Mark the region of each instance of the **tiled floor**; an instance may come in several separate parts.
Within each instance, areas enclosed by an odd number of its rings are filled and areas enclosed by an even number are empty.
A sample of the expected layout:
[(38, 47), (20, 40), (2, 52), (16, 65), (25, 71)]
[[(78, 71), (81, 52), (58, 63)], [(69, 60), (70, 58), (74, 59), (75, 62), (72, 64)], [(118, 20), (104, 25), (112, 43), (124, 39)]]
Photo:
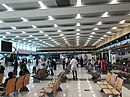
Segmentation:
[[(61, 87), (63, 91), (57, 93), (56, 97), (108, 97), (105, 94), (100, 92), (100, 89), (98, 85), (96, 84), (98, 83), (93, 83), (93, 81), (87, 80), (91, 78), (91, 77), (84, 68), (79, 68), (78, 71), (78, 80), (72, 80), (72, 73), (71, 73), (67, 75), (68, 79), (66, 83), (61, 83)], [(20, 93), (20, 91), (17, 96), (17, 93), (15, 93), (15, 97), (39, 97), (41, 88), (45, 86), (50, 80), (46, 80), (39, 83), (33, 83), (33, 79), (31, 76), (30, 81), (30, 85), (29, 83), (28, 87), (30, 91), (28, 92), (24, 92)], [(130, 93), (130, 90), (126, 89), (128, 88), (123, 87), (123, 97), (129, 97)], [(62, 72), (62, 67), (60, 66), (57, 67), (59, 68), (55, 71), (55, 76), (53, 76), (49, 77), (49, 79), (54, 78), (55, 78), (56, 74), (57, 76), (61, 70)], [(14, 69), (11, 67), (6, 67), (6, 74), (10, 71)], [(30, 71), (32, 70), (32, 66), (28, 66), (28, 67)], [(14, 97), (14, 94), (11, 94), (10, 97)], [(5, 78), (7, 77), (5, 74)]]

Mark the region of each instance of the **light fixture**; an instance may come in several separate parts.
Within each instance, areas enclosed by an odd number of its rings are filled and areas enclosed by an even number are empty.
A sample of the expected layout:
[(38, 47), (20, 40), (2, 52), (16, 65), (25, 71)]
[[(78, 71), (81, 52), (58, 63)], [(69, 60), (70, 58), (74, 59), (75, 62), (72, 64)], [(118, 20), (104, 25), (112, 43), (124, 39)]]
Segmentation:
[(16, 27), (12, 26), (11, 27), (12, 29), (16, 29)]
[(80, 23), (77, 23), (76, 26), (80, 26)]
[(48, 16), (49, 19), (47, 20), (54, 20), (54, 18), (52, 16)]
[(82, 4), (81, 0), (77, 0), (76, 8), (77, 7), (82, 6)]
[(58, 29), (58, 32), (62, 32), (62, 31)]
[(0, 22), (0, 23), (4, 23), (1, 19)]
[(91, 40), (86, 40), (89, 42)]
[(43, 40), (38, 40), (41, 41)]
[(12, 34), (10, 32), (6, 32), (6, 34)]
[(5, 4), (2, 4), (3, 8), (4, 7), (9, 11), (14, 11), (14, 10)]
[(98, 25), (102, 25), (102, 22), (100, 21), (96, 24)]
[(46, 43), (44, 40), (43, 43)]
[(107, 37), (107, 35), (102, 35), (105, 37)]
[(94, 28), (93, 30), (100, 30), (98, 28)]
[(104, 39), (102, 36), (100, 39)]
[(93, 37), (91, 34), (89, 37)]
[(123, 20), (118, 23), (120, 24), (124, 24), (126, 20)]
[(76, 33), (76, 35), (80, 35), (80, 33)]
[(23, 40), (26, 40), (26, 38), (23, 38)]
[(3, 38), (6, 38), (6, 36), (3, 36)]
[(76, 38), (79, 38), (79, 36), (76, 36)]
[(54, 39), (50, 40), (53, 41), (54, 41)]
[(108, 13), (110, 12), (106, 12), (104, 13), (103, 13), (101, 17), (108, 17), (109, 16)]
[(111, 0), (110, 4), (115, 4), (119, 3), (118, 0)]
[(39, 5), (40, 5), (41, 9), (47, 9), (47, 8), (43, 3), (42, 1), (38, 1)]
[(33, 37), (33, 35), (29, 35), (29, 37)]
[(64, 34), (60, 34), (60, 36), (64, 36)]
[(40, 30), (39, 33), (43, 33), (44, 32)]
[(15, 36), (18, 38), (20, 36)]
[(94, 32), (90, 33), (93, 34), (97, 34)]
[(33, 28), (38, 28), (34, 25), (32, 25)]
[(31, 40), (28, 41), (31, 42)]
[(64, 39), (65, 39), (65, 37), (61, 37)]
[(109, 31), (106, 33), (109, 34), (113, 32)]
[(64, 39), (65, 42), (67, 39)]
[(49, 35), (45, 34), (46, 37), (49, 37), (47, 36)]
[(50, 36), (48, 39), (52, 39)]
[(25, 31), (21, 31), (23, 35), (24, 34), (27, 33)]
[(76, 19), (81, 19), (82, 18), (80, 14), (77, 14)]
[(28, 22), (28, 20), (26, 18), (22, 17), (20, 18), (24, 21), (22, 22)]
[(58, 27), (58, 25), (56, 24), (54, 24), (54, 27)]
[(80, 29), (76, 29), (76, 31), (80, 31)]
[(113, 30), (117, 29), (117, 27), (112, 27)]
[(15, 39), (10, 39), (13, 40)]
[(35, 40), (38, 40), (38, 38), (35, 38)]
[(93, 38), (89, 38), (87, 39), (91, 39)]

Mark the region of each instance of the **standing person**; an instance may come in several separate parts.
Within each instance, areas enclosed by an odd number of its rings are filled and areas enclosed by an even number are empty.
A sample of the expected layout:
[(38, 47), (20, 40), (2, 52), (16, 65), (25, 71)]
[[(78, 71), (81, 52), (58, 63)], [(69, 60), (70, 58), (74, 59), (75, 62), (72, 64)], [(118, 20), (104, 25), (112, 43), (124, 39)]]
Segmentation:
[(0, 73), (4, 74), (5, 67), (0, 63)]
[(15, 75), (17, 75), (18, 64), (17, 60), (18, 59), (14, 60), (14, 65), (13, 63), (14, 67), (14, 71), (13, 69)]
[(65, 69), (65, 59), (64, 57), (62, 61), (63, 69)]
[(54, 64), (52, 63), (54, 62), (53, 59), (50, 59), (49, 65), (51, 74), (52, 77), (54, 75), (53, 68)]
[(83, 58), (81, 56), (80, 63), (82, 69), (83, 66)]
[(56, 61), (54, 58), (53, 61), (54, 70), (56, 70), (56, 64), (57, 66)]
[(73, 57), (71, 61), (70, 62), (71, 68), (73, 75), (73, 79), (77, 79), (77, 64), (78, 64), (77, 60)]

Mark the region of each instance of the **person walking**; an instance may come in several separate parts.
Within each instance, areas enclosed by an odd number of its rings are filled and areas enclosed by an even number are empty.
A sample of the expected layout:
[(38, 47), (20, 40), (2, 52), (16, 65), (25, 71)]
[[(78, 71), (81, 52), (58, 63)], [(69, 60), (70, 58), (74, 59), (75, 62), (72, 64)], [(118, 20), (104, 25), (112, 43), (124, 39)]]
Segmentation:
[(83, 58), (81, 56), (80, 63), (82, 69), (83, 66)]
[(17, 75), (18, 63), (16, 58), (14, 61), (14, 65), (13, 63), (14, 67), (14, 71), (13, 69), (15, 75)]
[(73, 57), (71, 61), (70, 62), (71, 68), (73, 75), (73, 79), (76, 79), (77, 81), (77, 64), (78, 64), (77, 60)]

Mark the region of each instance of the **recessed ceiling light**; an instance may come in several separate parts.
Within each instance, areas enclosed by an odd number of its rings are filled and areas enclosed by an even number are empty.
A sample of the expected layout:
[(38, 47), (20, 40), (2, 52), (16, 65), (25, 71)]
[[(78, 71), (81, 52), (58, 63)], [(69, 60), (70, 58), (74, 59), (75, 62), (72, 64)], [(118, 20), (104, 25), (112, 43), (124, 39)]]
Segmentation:
[(105, 37), (107, 37), (107, 35), (102, 35)]
[(64, 34), (60, 34), (60, 36), (64, 36)]
[(97, 41), (102, 41), (100, 39)]
[(20, 40), (17, 42), (22, 42)]
[(38, 40), (38, 38), (35, 38), (35, 40)]
[(26, 38), (23, 38), (23, 40), (26, 40)]
[(3, 8), (4, 7), (9, 11), (14, 11), (14, 10), (5, 4), (2, 4)]
[(31, 42), (31, 40), (28, 41)]
[(80, 29), (76, 29), (76, 31), (80, 31)]
[(91, 34), (89, 37), (93, 37)]
[(47, 20), (54, 20), (54, 18), (52, 16), (48, 16), (49, 19)]
[(22, 30), (22, 34), (25, 34), (27, 32), (23, 31)]
[(10, 32), (6, 32), (6, 34), (12, 34)]
[(65, 39), (65, 37), (61, 37), (64, 39)]
[(77, 14), (76, 19), (81, 19), (82, 18), (80, 14)]
[(91, 39), (93, 38), (89, 38), (87, 39)]
[(100, 21), (96, 24), (98, 25), (102, 25), (102, 22)]
[(20, 36), (15, 36), (18, 38)]
[(110, 4), (115, 4), (119, 3), (118, 0), (111, 0)]
[(77, 2), (76, 7), (83, 6), (81, 0), (77, 0)]
[(126, 20), (123, 20), (118, 23), (120, 24), (124, 24)]
[(80, 26), (80, 23), (77, 23), (76, 26)]
[(41, 41), (43, 40), (38, 40)]
[(40, 30), (39, 33), (43, 33), (44, 32)]
[(86, 40), (89, 41), (91, 40)]
[(6, 38), (6, 36), (3, 36), (3, 38)]
[(65, 42), (67, 39), (64, 39)]
[(49, 37), (47, 36), (49, 35), (45, 34), (46, 37)]
[(13, 40), (15, 39), (10, 39)]
[(1, 19), (0, 22), (0, 23), (4, 23)]
[(80, 35), (80, 33), (76, 33), (76, 35)]
[(16, 27), (12, 26), (11, 27), (12, 29), (16, 29)]
[(93, 30), (100, 30), (98, 28), (94, 28)]
[(33, 35), (29, 35), (29, 37), (33, 37)]
[(50, 40), (53, 41), (54, 41), (54, 39)]
[(39, 5), (40, 5), (41, 9), (47, 9), (47, 8), (43, 3), (42, 1), (38, 1)]
[(79, 36), (76, 36), (76, 38), (79, 38)]
[(56, 24), (54, 24), (54, 27), (58, 27), (58, 25)]
[(104, 39), (102, 36), (100, 39)]
[(32, 42), (35, 43), (37, 42)]
[(118, 28), (116, 27), (112, 27), (113, 30)]
[(52, 39), (50, 36), (48, 39)]
[(109, 17), (108, 13), (110, 12), (107, 12), (103, 13), (104, 14), (100, 17)]
[(58, 29), (58, 32), (62, 32), (62, 31)]
[(97, 34), (94, 32), (90, 33), (93, 34)]
[(24, 21), (22, 22), (28, 22), (28, 20), (23, 17), (20, 18)]
[(38, 28), (34, 25), (32, 25), (33, 28)]
[(109, 31), (107, 33), (109, 34), (113, 32)]
[(43, 43), (46, 43), (44, 40)]

